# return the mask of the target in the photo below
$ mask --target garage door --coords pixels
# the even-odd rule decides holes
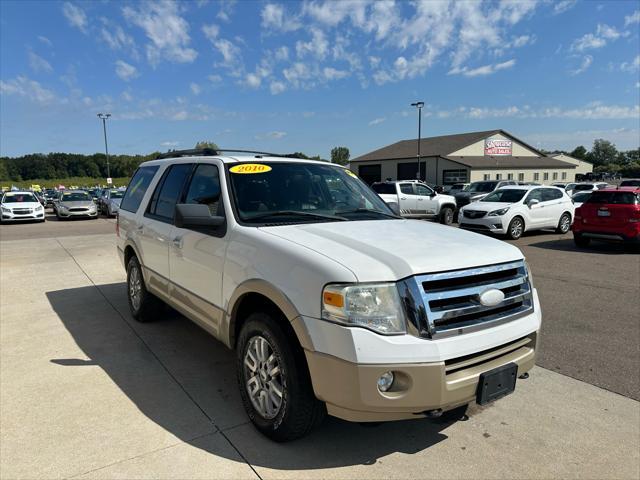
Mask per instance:
[[[381,182],[381,165],[360,165],[358,168],[358,173],[361,179],[370,185],[375,182]]]

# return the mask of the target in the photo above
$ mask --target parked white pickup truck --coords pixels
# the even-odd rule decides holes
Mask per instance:
[[[407,218],[422,218],[437,219],[440,223],[448,225],[452,224],[456,207],[455,197],[437,193],[429,186],[416,180],[406,180],[402,181],[395,181],[377,182],[372,185],[373,190],[388,204],[394,208],[395,204],[400,215]]]

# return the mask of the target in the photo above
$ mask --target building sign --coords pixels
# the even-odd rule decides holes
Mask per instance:
[[[494,139],[485,139],[485,155],[512,155],[512,140]]]

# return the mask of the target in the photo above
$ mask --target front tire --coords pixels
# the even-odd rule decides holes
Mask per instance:
[[[454,220],[454,212],[453,208],[449,207],[443,207],[440,213],[440,223],[446,225],[452,225],[452,224]]]
[[[139,322],[144,323],[154,320],[158,315],[162,306],[161,301],[156,297],[147,291],[139,261],[135,256],[131,256],[127,265],[127,296],[130,309],[133,318]]]
[[[251,421],[260,432],[274,441],[283,442],[294,440],[308,434],[324,417],[326,412],[324,404],[315,398],[309,376],[304,363],[299,357],[302,353],[296,351],[279,323],[270,314],[257,312],[250,315],[242,328],[238,339],[236,365],[238,382],[243,405]]]
[[[561,234],[565,234],[570,231],[571,225],[571,216],[568,212],[564,212],[566,213],[563,213],[559,220],[559,221],[558,225],[556,229],[556,233]]]
[[[525,226],[524,221],[521,217],[514,217],[509,224],[507,232],[507,237],[512,240],[516,240],[520,238],[524,231]]]

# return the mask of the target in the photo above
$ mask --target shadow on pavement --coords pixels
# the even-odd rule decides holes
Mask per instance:
[[[569,251],[584,254],[602,254],[617,255],[637,252],[640,250],[635,246],[621,243],[592,241],[587,247],[580,247],[576,246],[572,237],[564,239],[544,241],[535,243],[531,243],[527,246],[543,249],[562,251]]]
[[[270,441],[257,432],[248,421],[241,404],[236,381],[234,353],[187,319],[169,309],[157,322],[138,324],[128,314],[125,282],[94,287],[85,287],[48,292],[47,297],[53,308],[88,359],[58,358],[50,361],[64,368],[83,368],[89,365],[99,365],[145,416],[185,442],[218,456],[229,455],[225,451],[217,449],[199,435],[194,435],[194,424],[208,424],[208,420],[200,411],[204,411],[251,464],[276,469],[315,469],[374,464],[381,458],[395,452],[407,454],[418,453],[447,438],[442,432],[452,422],[421,420],[387,423],[371,428],[330,417],[309,436],[291,443],[279,444]],[[196,409],[189,397],[199,405]],[[180,383],[178,388],[171,376]],[[103,295],[109,299],[110,305],[105,301]]]

